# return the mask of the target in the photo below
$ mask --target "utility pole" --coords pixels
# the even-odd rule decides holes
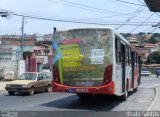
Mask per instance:
[[[25,17],[23,15],[22,17],[22,21],[21,34],[22,32],[21,38],[23,39],[20,40],[20,44],[21,54],[20,59],[18,63],[18,76],[19,76],[23,73],[25,73],[25,60],[23,58],[23,48],[24,42],[23,44],[24,40],[24,21]]]
[[[24,42],[23,44],[24,38],[24,15],[22,18],[22,25],[21,29],[22,33],[22,37],[20,47],[21,45],[21,60],[23,60],[23,46]]]

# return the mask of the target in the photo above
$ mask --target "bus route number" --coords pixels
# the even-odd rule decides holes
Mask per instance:
[[[76,92],[79,93],[88,93],[90,91],[87,89],[82,89],[84,88],[80,89],[76,89]]]

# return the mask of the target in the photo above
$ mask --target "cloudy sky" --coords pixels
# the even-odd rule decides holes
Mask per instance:
[[[54,26],[59,30],[74,28],[93,27],[111,27],[115,28],[119,32],[131,33],[146,32],[159,32],[159,29],[151,26],[158,23],[160,18],[160,13],[154,13],[149,11],[145,4],[143,0],[0,0],[0,11],[8,10],[11,15],[6,18],[0,17],[0,34],[21,34],[22,16],[29,16],[25,17],[24,32],[28,34],[37,33],[45,34],[47,33],[51,33]]]

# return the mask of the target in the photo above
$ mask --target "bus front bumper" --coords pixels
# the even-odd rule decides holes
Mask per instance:
[[[93,87],[81,87],[67,86],[59,84],[53,81],[52,91],[55,92],[59,92],[74,93],[79,93],[94,94],[105,94],[114,95],[115,89],[115,85],[113,81],[106,85]]]

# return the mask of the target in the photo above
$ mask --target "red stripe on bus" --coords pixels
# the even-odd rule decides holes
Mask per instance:
[[[109,84],[106,85],[94,87],[82,87],[68,86],[62,85],[57,83],[53,81],[52,84],[53,84],[52,89],[53,92],[64,92],[69,93],[68,89],[70,89],[68,88],[72,89],[76,91],[71,93],[80,93],[95,94],[106,94],[113,95],[115,91],[115,84],[112,80]],[[78,91],[80,92],[77,92]]]

